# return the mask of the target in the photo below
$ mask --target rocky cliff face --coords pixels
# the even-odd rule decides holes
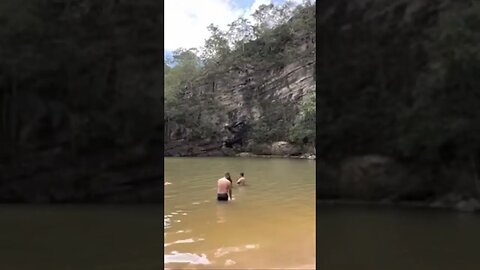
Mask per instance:
[[[459,149],[467,140],[458,139],[465,134],[472,134],[471,129],[467,128],[455,133],[457,123],[469,123],[473,109],[463,116],[454,100],[477,100],[471,96],[460,96],[462,82],[473,80],[468,74],[473,68],[458,68],[476,57],[471,57],[456,64],[457,58],[449,56],[461,54],[478,33],[478,24],[467,11],[474,8],[474,2],[439,0],[432,1],[416,0],[394,0],[390,1],[372,0],[353,1],[343,0],[318,1],[317,32],[320,36],[317,54],[318,58],[317,83],[320,89],[317,93],[317,99],[324,105],[316,109],[319,113],[317,137],[321,161],[317,163],[321,175],[317,179],[317,198],[330,199],[393,202],[420,202],[424,205],[441,206],[462,209],[479,209],[474,198],[480,197],[474,153],[470,155],[471,162]],[[456,36],[456,19],[465,20],[462,25],[467,29],[461,39],[453,39],[445,44],[442,36]],[[446,95],[445,102],[437,102],[442,95]],[[448,109],[451,104],[457,107],[453,110]],[[458,122],[444,120],[451,118]]]
[[[315,91],[315,40],[311,36],[300,48],[303,56],[284,66],[267,68],[254,65],[234,66],[224,73],[215,75],[205,74],[190,87],[183,90],[183,101],[199,108],[198,112],[190,116],[200,123],[209,122],[215,129],[213,137],[192,139],[190,135],[193,128],[178,123],[173,119],[166,122],[165,147],[165,155],[223,155],[227,153],[221,149],[225,142],[231,141],[234,145],[238,141],[242,141],[239,151],[248,147],[248,127],[253,123],[266,117],[274,115],[283,115],[285,119],[290,119],[293,123],[299,111],[301,103],[306,95]],[[244,128],[237,128],[240,122]]]

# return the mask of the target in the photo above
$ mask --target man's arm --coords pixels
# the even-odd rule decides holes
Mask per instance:
[[[229,190],[228,192],[229,194],[230,200],[232,200],[232,185],[230,182],[229,186]]]

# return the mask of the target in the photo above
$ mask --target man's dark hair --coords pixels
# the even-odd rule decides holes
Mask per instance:
[[[231,177],[229,172],[226,172],[225,174],[225,178],[229,180],[231,180]]]
[[[240,174],[243,178],[244,174],[242,171]]]

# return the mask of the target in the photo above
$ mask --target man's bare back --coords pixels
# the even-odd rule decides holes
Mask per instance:
[[[230,188],[231,188],[231,182],[227,179],[224,177],[217,181],[217,193],[220,194],[224,193],[228,193]]]
[[[231,191],[232,185],[230,181],[225,176],[217,181],[217,199],[220,200],[224,200],[224,201],[228,200],[228,198],[232,199],[232,195]]]

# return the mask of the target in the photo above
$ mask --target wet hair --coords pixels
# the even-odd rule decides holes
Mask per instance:
[[[239,176],[242,176],[243,178],[244,174],[243,172],[239,174],[241,175]]]
[[[231,177],[229,172],[226,172],[225,174],[225,178],[229,180],[231,180]]]

